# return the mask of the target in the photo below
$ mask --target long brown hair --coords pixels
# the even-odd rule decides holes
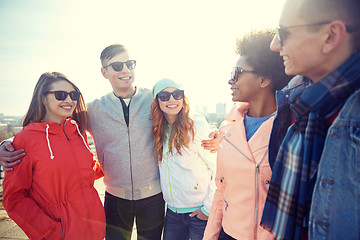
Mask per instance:
[[[182,156],[182,149],[189,147],[189,143],[194,140],[194,121],[190,118],[189,114],[190,108],[189,102],[185,96],[183,101],[183,107],[181,111],[177,115],[176,119],[171,128],[169,143],[169,153],[173,153],[173,145],[177,152]],[[167,134],[168,128],[164,114],[160,108],[157,97],[155,97],[151,105],[153,122],[152,130],[154,138],[154,149],[156,156],[156,160],[158,164],[161,162],[163,154],[163,147],[165,139]],[[189,133],[191,133],[192,139],[190,139]]]
[[[46,113],[46,110],[42,100],[45,92],[49,91],[51,86],[54,82],[61,81],[65,81],[69,83],[73,86],[76,91],[81,92],[64,74],[57,72],[46,72],[41,75],[35,87],[29,108],[24,118],[23,123],[23,127],[27,126],[30,122],[41,122],[44,117]],[[80,94],[80,98],[77,102],[75,109],[71,117],[72,119],[76,120],[79,126],[81,132],[83,133],[87,130],[88,120],[87,114],[86,107],[82,94]]]

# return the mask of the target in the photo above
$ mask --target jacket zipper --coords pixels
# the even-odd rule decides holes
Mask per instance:
[[[264,154],[262,158],[259,163],[257,163],[255,162],[255,169],[256,177],[255,175],[256,187],[255,185],[256,194],[255,213],[255,236],[255,240],[257,239],[257,229],[258,211],[258,201],[259,195],[258,190],[259,192],[258,185],[259,171],[259,167],[262,162],[264,159],[268,151],[268,149],[267,149]],[[242,155],[247,159],[252,162],[254,162],[254,160],[253,160],[249,158],[243,153],[232,143],[225,137],[223,138],[231,145]]]
[[[84,188],[80,177],[81,176],[79,163],[78,158],[77,158],[71,143],[70,144],[70,139],[68,137],[65,132],[65,121],[64,126],[64,135],[65,135],[67,139],[74,156],[75,156],[76,161],[75,161],[76,163],[78,174],[79,181],[81,192],[82,195],[84,200],[86,199],[84,192]],[[90,211],[88,204],[85,200],[84,204],[86,207],[88,214]],[[88,224],[89,231],[91,231],[91,227],[89,223]]]
[[[172,205],[175,209],[175,205],[172,193],[171,181],[170,180],[170,175],[169,160],[169,141],[168,143],[166,155],[166,159],[168,174],[168,178],[170,194],[172,202]]]
[[[61,236],[60,240],[64,239],[63,238],[64,230],[63,231],[63,226],[61,218],[60,217],[61,231]]]
[[[256,176],[255,174],[256,182],[256,198],[255,215],[255,227],[254,234],[255,238],[254,239],[256,240],[257,238],[257,227],[258,217],[259,201],[259,188],[258,184],[259,185],[258,181],[259,175],[259,167],[260,163],[257,163],[255,169]]]
[[[228,204],[226,200],[225,201],[225,197],[223,200],[224,202],[224,206],[223,211],[226,212],[227,210]],[[220,184],[223,186],[221,186],[223,189],[224,185],[224,178],[222,175],[220,179]]]
[[[249,158],[238,149],[234,144],[229,141],[231,140],[229,140],[225,137],[223,138],[231,145],[242,155],[247,159],[252,162],[253,162],[255,161]]]
[[[133,178],[132,163],[131,145],[130,138],[130,131],[129,126],[127,126],[127,130],[128,138],[129,147],[130,163],[129,161],[130,167],[130,172],[131,186],[132,194],[131,199],[135,198],[134,197],[134,189]]]
[[[63,127],[63,132],[65,136],[68,141],[70,140],[67,135],[65,131],[65,125],[67,121],[65,121]]]

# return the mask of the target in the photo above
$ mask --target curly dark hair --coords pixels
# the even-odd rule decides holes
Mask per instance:
[[[289,81],[293,76],[286,75],[284,69],[283,60],[279,53],[271,51],[270,44],[272,40],[275,35],[275,30],[270,29],[266,29],[252,30],[242,36],[242,37],[237,39],[237,46],[236,51],[240,56],[245,56],[247,62],[258,74],[267,78],[271,79],[272,83],[272,90],[275,94],[275,90],[279,90],[286,86]]]

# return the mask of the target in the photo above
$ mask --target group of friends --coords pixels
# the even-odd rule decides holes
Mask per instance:
[[[35,87],[29,108],[24,118],[22,131],[15,135],[12,142],[6,140],[0,147],[0,163],[6,171],[3,187],[4,206],[9,215],[31,239],[130,239],[135,219],[138,238],[154,240],[213,239],[360,239],[360,233],[360,50],[360,1],[354,0],[286,0],[281,14],[279,26],[276,30],[266,29],[251,30],[238,39],[236,49],[239,57],[228,81],[234,106],[217,131],[212,131],[204,116],[191,111],[186,92],[180,82],[165,78],[158,81],[151,91],[134,85],[136,62],[124,45],[114,44],[107,47],[101,53],[101,73],[111,84],[112,92],[86,105],[82,93],[66,76],[58,72],[47,72],[41,75]],[[94,186],[94,180],[102,177],[106,188],[103,205]],[[95,159],[87,141],[86,130],[94,137],[98,161]]]

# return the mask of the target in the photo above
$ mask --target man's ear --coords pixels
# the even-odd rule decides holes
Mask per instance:
[[[345,24],[342,21],[336,20],[329,24],[329,25],[326,36],[324,36],[325,39],[322,50],[323,53],[328,53],[339,46],[344,40],[346,33],[346,28]]]
[[[104,78],[108,79],[108,74],[106,70],[106,68],[105,70],[102,66],[101,68],[101,72]]]

